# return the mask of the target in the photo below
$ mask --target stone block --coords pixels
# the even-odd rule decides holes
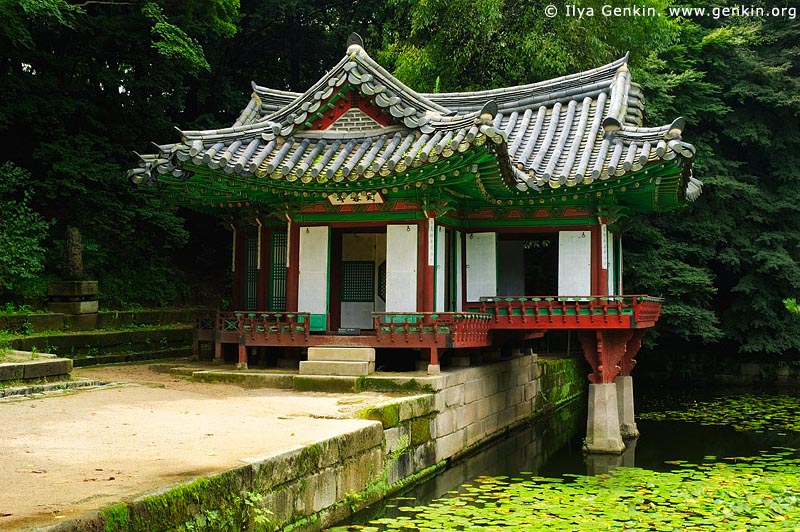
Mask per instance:
[[[477,401],[481,398],[483,390],[483,385],[482,381],[478,380],[473,380],[465,383],[464,388],[464,403],[467,404]]]
[[[436,438],[440,438],[453,433],[456,429],[454,411],[445,411],[438,414],[434,420],[433,435]]]
[[[365,427],[336,436],[331,442],[336,447],[337,451],[334,459],[329,461],[323,462],[322,465],[331,465],[335,460],[347,458],[375,449],[381,449],[384,437],[384,433],[380,423],[373,423]]]
[[[465,443],[464,439],[465,435],[465,431],[459,431],[438,439],[435,441],[436,447],[436,460],[438,461],[450,458],[461,452],[465,447]]]
[[[481,421],[482,433],[483,437],[490,437],[496,435],[499,430],[509,425],[501,425],[500,420],[500,414],[494,414]]]
[[[300,391],[312,391],[332,393],[345,393],[356,392],[356,377],[348,376],[297,375],[293,377],[293,389]]]
[[[0,382],[7,381],[23,380],[24,371],[22,364],[8,363],[0,363]]]
[[[485,397],[477,401],[477,420],[481,420],[486,418],[493,413],[494,409],[494,400],[489,397]]]
[[[496,430],[508,428],[524,418],[521,419],[517,417],[517,411],[516,406],[512,406],[499,412],[497,416],[497,425]]]
[[[532,402],[525,402],[515,406],[516,412],[516,418],[519,420],[523,420],[529,418],[533,413],[533,407]]]
[[[383,455],[380,449],[377,448],[372,450],[362,453],[346,461],[337,486],[337,496],[338,500],[342,500],[350,493],[362,491],[369,485],[370,481],[378,475],[383,470]]]
[[[387,455],[407,447],[410,443],[410,428],[407,424],[403,426],[394,427],[383,430],[384,440],[384,451]]]
[[[55,281],[48,284],[48,297],[88,298],[98,295],[98,281]]]
[[[473,445],[480,441],[484,437],[482,423],[479,421],[471,424],[466,427],[466,436],[465,443],[468,447]]]
[[[374,372],[374,362],[359,362],[337,361],[301,361],[299,365],[299,371],[300,375],[321,375],[344,376],[363,376]]]
[[[357,362],[375,362],[375,349],[362,347],[335,347],[328,346],[324,347],[308,347],[308,361],[334,361]]]
[[[420,417],[428,416],[434,412],[434,399],[432,395],[423,395],[425,396],[420,396],[409,398],[399,404],[399,421],[401,422]]]
[[[445,403],[447,407],[452,407],[459,406],[464,404],[464,385],[458,385],[446,389],[443,392]]]
[[[428,467],[433,466],[436,462],[436,445],[434,441],[430,441],[414,448],[411,455],[412,466],[414,474]]]
[[[304,505],[307,514],[314,513],[333,505],[336,501],[336,495],[337,475],[335,469],[326,469],[317,474],[311,475],[306,478],[306,489],[304,495]]]
[[[456,431],[464,429],[465,427],[474,422],[477,417],[477,405],[473,403],[473,404],[466,405],[456,408],[454,412],[455,426]]]
[[[73,361],[69,359],[47,359],[49,360],[27,362],[23,364],[23,379],[35,379],[66,375],[72,371],[73,365]]]
[[[54,301],[47,304],[49,310],[52,312],[64,314],[90,314],[97,313],[99,307],[98,305],[98,301],[93,301],[58,302]]]

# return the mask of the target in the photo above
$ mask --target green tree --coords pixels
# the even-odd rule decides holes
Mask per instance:
[[[33,196],[31,187],[32,179],[28,172],[6,161],[0,168],[0,293],[15,291],[25,281],[33,278],[44,269],[45,249],[43,245],[50,223],[32,208]]]
[[[3,89],[0,93],[0,132],[15,163],[38,177],[29,184],[39,213],[56,221],[46,241],[45,268],[53,272],[59,267],[61,239],[67,225],[77,226],[85,238],[87,274],[101,281],[103,304],[118,304],[137,300],[143,304],[167,304],[182,297],[184,275],[176,266],[187,237],[183,219],[168,198],[133,187],[124,177],[124,171],[134,163],[131,150],[151,151],[150,140],[171,138],[174,124],[184,122],[187,86],[199,77],[208,75],[209,65],[202,47],[210,40],[234,35],[239,3],[235,0],[71,4],[57,0],[45,3],[26,0],[8,0],[0,9],[9,21],[0,34],[0,71]]]
[[[800,292],[800,221],[797,215],[799,196],[800,164],[800,73],[798,65],[800,22],[774,16],[763,20],[744,18],[683,20],[679,41],[647,65],[650,69],[641,76],[648,91],[650,113],[658,120],[681,113],[688,119],[687,138],[699,147],[694,173],[705,182],[704,193],[695,205],[678,213],[650,217],[650,228],[660,231],[672,252],[663,257],[663,246],[640,228],[634,246],[637,262],[650,261],[648,273],[631,278],[635,290],[649,290],[659,278],[667,298],[676,298],[684,303],[699,299],[687,291],[684,277],[674,274],[676,265],[706,272],[714,282],[713,290],[702,290],[702,297],[680,321],[670,319],[670,309],[665,309],[665,324],[671,332],[694,331],[694,338],[707,341],[720,340],[720,351],[765,354],[796,352],[800,347],[800,325],[785,311],[782,300]],[[712,310],[717,320],[710,319],[706,311]]]

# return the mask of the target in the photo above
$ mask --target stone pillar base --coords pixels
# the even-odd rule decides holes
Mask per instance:
[[[591,453],[621,454],[625,448],[621,435],[617,399],[616,385],[612,383],[606,384],[589,384],[587,433],[584,451]]]
[[[98,312],[98,303],[97,299],[98,289],[98,281],[55,281],[48,284],[48,310],[56,313],[81,315],[82,314],[92,314]]]
[[[623,439],[631,439],[639,437],[639,432],[635,421],[634,412],[633,381],[631,376],[617,376],[615,382],[620,425],[620,432]]]
[[[427,367],[427,373],[430,375],[437,375],[441,373],[441,369],[439,364],[434,365],[430,363]]]

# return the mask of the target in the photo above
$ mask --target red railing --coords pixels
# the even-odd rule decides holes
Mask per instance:
[[[273,341],[279,345],[284,343],[292,345],[306,342],[310,334],[310,314],[306,313],[268,312],[218,312],[216,319],[216,329],[223,338],[228,337],[237,341],[242,335],[253,344]]]
[[[491,316],[486,314],[465,312],[419,313],[390,313],[373,313],[374,325],[379,345],[396,346],[405,344],[409,346],[433,346],[446,348],[455,347],[473,347],[490,345],[489,334],[491,326]]]
[[[652,327],[659,317],[662,299],[639,295],[621,296],[514,296],[482,297],[479,302],[467,304],[471,310],[492,315],[492,327],[499,329],[528,329],[532,328],[551,329],[594,328],[641,328]]]

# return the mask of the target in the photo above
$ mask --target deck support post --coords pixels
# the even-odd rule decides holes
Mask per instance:
[[[590,453],[597,453],[620,454],[626,449],[621,436],[617,399],[616,385],[612,383],[590,383],[589,390],[587,428],[587,435],[584,450]]]
[[[633,381],[631,375],[621,375],[615,378],[615,382],[620,429],[621,435],[623,439],[634,439],[639,437],[639,432],[635,421],[634,412]]]
[[[438,357],[438,348],[434,346],[429,349],[429,359],[430,361],[427,369],[427,373],[431,375],[437,375],[441,373],[441,370]]]
[[[243,335],[240,339],[238,347],[238,361],[236,365],[236,369],[248,369],[247,358],[247,353],[246,340]]]
[[[596,330],[580,330],[578,334],[586,359],[592,367],[592,372],[589,376],[589,415],[587,421],[587,434],[585,450],[591,453],[621,453],[625,448],[622,438],[636,438],[638,434],[634,418],[633,384],[630,372],[635,364],[635,357],[641,344],[644,331],[635,329],[598,329]]]

